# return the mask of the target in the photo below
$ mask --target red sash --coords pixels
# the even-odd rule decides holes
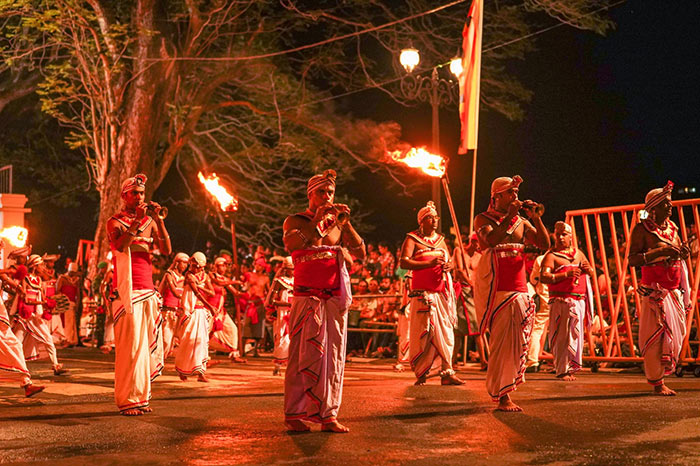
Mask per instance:
[[[440,264],[432,267],[413,271],[412,286],[412,290],[417,290],[433,292],[444,292],[445,286],[443,268]],[[431,250],[425,249],[414,254],[414,259],[419,260],[429,260],[435,257],[444,257],[444,252],[440,249]]]
[[[523,251],[524,245],[520,244],[514,244],[512,245],[504,245],[494,248],[493,254],[498,266],[497,291],[505,291],[528,292],[527,285],[525,261]]]
[[[165,286],[163,293],[163,307],[175,308],[179,307],[179,300],[172,291],[169,286]],[[181,294],[182,294],[184,283],[184,277],[177,278],[179,277],[172,272],[165,272],[169,274],[173,277],[175,284],[175,289]]]
[[[549,284],[548,288],[550,296],[555,297],[568,297],[578,299],[584,299],[586,292],[586,283],[585,276],[582,274],[577,280],[573,277],[568,277],[561,281],[556,283]],[[570,264],[566,264],[557,268],[555,272],[562,272],[579,267],[578,265]]]
[[[292,258],[294,265],[294,294],[299,296],[320,294],[323,295],[337,295],[340,291],[340,282],[338,256],[338,252],[334,248],[326,247],[321,247],[317,248],[299,250],[292,252]]]
[[[641,285],[650,286],[656,283],[663,288],[669,290],[678,289],[681,283],[682,269],[680,261],[675,261],[670,264],[665,262],[642,266],[641,269]]]

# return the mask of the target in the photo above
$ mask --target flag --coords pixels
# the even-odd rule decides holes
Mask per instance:
[[[459,153],[464,155],[469,150],[477,149],[479,111],[481,58],[482,44],[483,8],[483,0],[473,0],[468,15],[463,31],[463,45],[462,64],[463,70],[459,78],[460,97],[459,108],[461,127],[461,133]]]

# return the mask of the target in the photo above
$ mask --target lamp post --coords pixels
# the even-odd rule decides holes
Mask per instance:
[[[448,105],[458,101],[458,87],[454,81],[440,77],[438,71],[443,65],[433,67],[430,77],[412,73],[420,62],[420,52],[414,48],[402,49],[399,60],[406,72],[400,83],[400,88],[404,97],[410,100],[426,101],[431,105],[432,115],[432,152],[440,153],[440,142],[439,109],[440,105]],[[440,215],[441,213],[440,179],[433,178],[432,183],[431,196]],[[462,71],[461,57],[454,57],[450,63],[450,71],[458,78]],[[460,231],[455,233],[459,235]]]

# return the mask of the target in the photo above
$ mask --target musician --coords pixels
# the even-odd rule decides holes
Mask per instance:
[[[290,305],[293,293],[293,264],[291,256],[283,259],[282,267],[278,271],[274,279],[266,299],[265,304],[266,309],[272,309],[269,318],[273,320],[274,347],[273,356],[274,369],[273,370],[273,375],[280,375],[282,367],[287,364],[290,337],[289,332],[289,319]]]
[[[163,366],[163,355],[160,311],[160,300],[153,284],[150,250],[156,241],[162,254],[167,255],[171,253],[170,239],[163,220],[160,215],[161,206],[155,203],[144,204],[147,176],[139,174],[122,182],[121,193],[123,208],[107,222],[107,231],[112,253],[114,297],[112,304],[115,334],[115,400],[121,415],[134,416],[153,411],[149,406],[151,395],[151,381],[161,373]]]
[[[512,412],[523,410],[511,401],[509,393],[524,381],[524,372],[534,313],[534,304],[528,292],[524,252],[524,241],[531,243],[542,249],[549,249],[550,243],[549,235],[541,219],[542,211],[531,202],[525,203],[517,199],[522,178],[516,175],[512,178],[501,177],[494,180],[491,187],[491,200],[488,210],[475,217],[475,227],[483,253],[477,269],[474,288],[477,313],[481,320],[480,333],[490,331],[488,368],[486,382],[487,389],[493,401],[498,402],[498,410]],[[530,218],[532,223],[518,214],[522,208]]]
[[[654,394],[665,396],[672,396],[677,394],[665,385],[664,377],[674,372],[681,351],[686,331],[686,319],[691,306],[691,297],[686,260],[690,253],[689,248],[681,243],[677,226],[670,218],[672,212],[671,195],[674,184],[669,180],[665,187],[651,190],[646,196],[644,209],[649,216],[634,227],[630,239],[629,264],[633,267],[641,267],[641,279],[636,290],[641,296],[641,307],[639,311],[639,344],[644,360],[644,369],[647,380],[654,388]]]
[[[15,323],[13,330],[18,339],[22,342],[25,359],[31,361],[48,357],[52,364],[54,375],[61,375],[67,372],[59,362],[57,357],[57,353],[50,330],[49,321],[52,315],[44,313],[44,307],[47,303],[42,291],[42,280],[40,276],[43,263],[41,256],[35,254],[28,257],[26,264],[28,272],[20,284],[20,293],[17,299],[17,313],[15,317]]]
[[[352,254],[361,260],[366,256],[365,243],[350,223],[350,210],[346,205],[334,204],[336,181],[336,171],[327,170],[322,174],[314,175],[307,183],[308,210],[288,217],[283,224],[285,246],[292,256],[294,264],[294,287],[290,317],[291,334],[287,370],[285,376],[285,425],[291,431],[307,431],[311,429],[302,420],[322,423],[322,431],[342,433],[350,430],[338,422],[337,415],[341,402],[345,355],[348,308],[351,302],[351,294],[347,265],[352,264]]]
[[[457,323],[457,307],[451,273],[453,266],[444,236],[437,232],[439,217],[433,202],[429,201],[426,206],[419,210],[417,217],[419,228],[407,234],[401,250],[400,267],[412,271],[409,353],[411,365],[417,379],[414,385],[424,385],[429,371],[439,358],[441,385],[460,385],[465,383],[458,378],[452,367],[452,355],[454,348],[454,329]]]
[[[172,263],[165,273],[159,285],[159,291],[162,297],[161,317],[162,319],[163,351],[164,358],[169,358],[173,349],[176,330],[178,322],[178,309],[184,286],[185,272],[187,269],[190,257],[184,253],[180,252],[175,255]]]
[[[241,363],[246,361],[239,356],[239,338],[238,329],[226,309],[226,293],[227,289],[234,297],[240,295],[240,292],[233,286],[241,283],[226,276],[229,262],[225,257],[217,257],[214,262],[214,269],[209,275],[210,282],[214,291],[214,295],[207,298],[210,304],[214,307],[216,311],[213,317],[213,324],[211,330],[209,344],[210,349],[227,353],[230,359],[234,362]]]
[[[79,335],[78,333],[79,323],[76,318],[77,303],[79,294],[79,288],[81,285],[80,274],[77,263],[71,262],[68,266],[66,274],[60,275],[56,283],[56,292],[66,296],[70,302],[70,306],[63,314],[63,321],[65,341],[68,347],[72,347],[77,345],[79,341]]]

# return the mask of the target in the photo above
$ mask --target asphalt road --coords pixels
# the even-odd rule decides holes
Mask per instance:
[[[282,426],[283,377],[272,376],[270,359],[250,359],[247,365],[234,365],[225,360],[208,371],[211,383],[179,382],[170,360],[163,375],[155,383],[152,405],[154,413],[131,419],[118,415],[112,399],[113,359],[87,347],[60,351],[60,357],[72,374],[68,377],[54,377],[46,363],[29,363],[36,381],[47,385],[46,392],[26,400],[16,385],[0,380],[0,462],[71,464],[147,464],[182,463],[208,465],[239,464],[696,464],[700,463],[700,377],[668,378],[668,384],[680,394],[673,398],[654,397],[639,370],[584,372],[574,384],[557,380],[550,374],[528,374],[528,381],[513,396],[526,412],[518,414],[495,412],[484,388],[484,373],[469,367],[458,374],[468,382],[462,387],[442,387],[432,378],[425,387],[414,387],[411,373],[393,373],[389,361],[351,362],[347,364],[343,404],[338,418],[352,429],[349,434],[310,433],[289,435]]]

